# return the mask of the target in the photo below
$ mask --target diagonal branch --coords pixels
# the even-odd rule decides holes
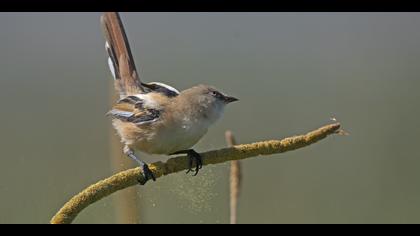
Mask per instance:
[[[237,145],[232,147],[201,153],[203,160],[203,165],[216,164],[234,160],[239,160],[262,155],[268,155],[290,151],[307,146],[325,138],[329,135],[341,132],[339,123],[335,123],[320,128],[304,135],[289,137],[282,140],[275,140],[265,141],[248,144]],[[97,201],[115,192],[137,184],[143,177],[139,168],[134,168],[118,173],[87,188],[75,196],[61,208],[57,214],[52,218],[50,223],[55,224],[70,224],[82,210]],[[181,156],[169,159],[164,163],[159,161],[149,165],[150,169],[154,172],[156,178],[185,170],[188,168],[188,161],[186,156]]]

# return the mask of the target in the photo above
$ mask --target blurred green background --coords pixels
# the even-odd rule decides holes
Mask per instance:
[[[224,131],[230,128],[241,143],[280,138],[306,132],[331,122],[330,117],[335,116],[351,136],[333,136],[319,143],[303,149],[262,159],[243,160],[243,187],[239,203],[238,223],[420,223],[420,180],[419,129],[420,47],[420,13],[121,13],[140,74],[145,81],[160,81],[182,89],[201,83],[211,84],[232,95],[239,97],[241,101],[228,107],[222,120],[217,123],[196,147],[198,152],[225,147]],[[69,198],[91,184],[112,174],[110,160],[110,120],[104,115],[110,107],[111,76],[107,66],[103,38],[99,22],[100,13],[0,13],[0,105],[1,109],[0,124],[0,223],[46,223]],[[137,186],[142,223],[229,223],[229,164],[205,167],[197,178],[181,173],[165,177],[143,187]],[[89,207],[79,215],[74,223],[116,223],[114,195]],[[146,161],[165,159],[140,154]]]

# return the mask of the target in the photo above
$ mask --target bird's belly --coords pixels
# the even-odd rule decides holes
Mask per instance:
[[[168,129],[163,128],[156,131],[154,135],[147,138],[141,138],[137,140],[134,144],[134,148],[147,153],[152,154],[170,154],[174,153],[178,151],[185,150],[190,148],[194,145],[205,135],[207,131],[207,127],[187,127],[180,126],[178,127],[172,127]]]

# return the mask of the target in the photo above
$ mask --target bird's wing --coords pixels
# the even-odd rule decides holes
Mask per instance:
[[[133,123],[137,125],[142,125],[151,123],[156,121],[160,118],[161,112],[159,109],[153,108],[148,107],[144,105],[144,100],[136,96],[129,96],[120,100],[119,100],[117,104],[113,106],[113,109],[107,113],[109,115],[115,119],[118,119],[124,121]]]
[[[155,92],[160,93],[168,97],[174,97],[179,95],[180,93],[177,89],[173,88],[173,87],[163,83],[157,82],[151,82],[149,83],[142,83],[142,85],[146,92]]]
[[[118,13],[116,12],[106,12],[101,17],[101,24],[106,40],[106,50],[109,56],[108,61],[110,69],[114,77],[116,90],[119,92],[121,98],[131,95],[144,92],[144,88],[143,88],[138,74],[136,68],[129,44],[122,22]]]

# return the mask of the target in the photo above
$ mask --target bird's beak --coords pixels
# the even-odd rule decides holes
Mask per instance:
[[[231,103],[240,100],[234,97],[226,96],[225,95],[224,100],[227,105],[227,103]]]

